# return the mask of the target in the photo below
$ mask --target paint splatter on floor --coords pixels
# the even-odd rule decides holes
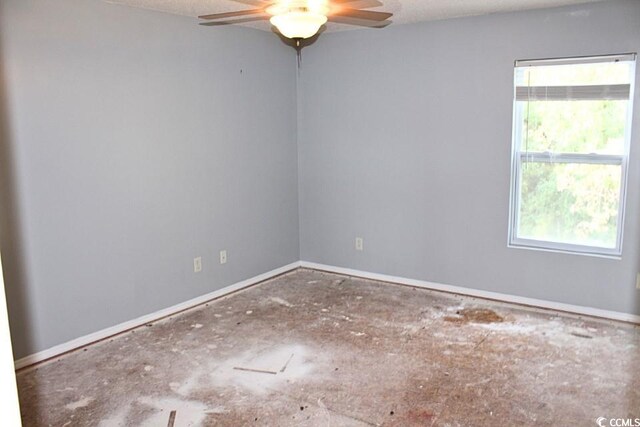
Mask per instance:
[[[77,401],[70,403],[66,405],[65,406],[66,409],[73,411],[79,408],[82,408],[88,406],[94,399],[90,397],[86,397]]]
[[[597,417],[640,417],[640,329],[630,325],[568,315],[301,269],[249,289],[87,348],[18,374],[24,426],[168,426],[223,426],[252,425],[305,426],[592,425]]]

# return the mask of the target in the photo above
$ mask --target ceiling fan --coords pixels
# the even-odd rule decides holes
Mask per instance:
[[[393,13],[365,10],[374,7],[383,6],[379,0],[233,0],[242,3],[249,4],[255,8],[228,12],[198,16],[201,19],[209,21],[200,25],[215,26],[246,23],[247,22],[268,20],[279,32],[283,36],[294,41],[294,47],[298,49],[303,48],[302,41],[311,38],[317,34],[322,26],[330,22],[374,28],[383,28],[392,22],[388,20]]]

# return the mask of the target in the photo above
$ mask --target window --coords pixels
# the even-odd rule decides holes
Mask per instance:
[[[515,76],[511,198],[509,237],[510,246],[536,248],[609,256],[621,256],[626,179],[631,130],[632,104],[635,75],[635,53],[597,57],[515,61]]]

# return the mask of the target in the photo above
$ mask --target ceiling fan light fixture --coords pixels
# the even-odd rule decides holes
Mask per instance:
[[[281,14],[275,15],[270,18],[270,22],[279,30],[281,34],[288,38],[293,39],[298,38],[305,39],[311,37],[317,33],[322,25],[327,22],[327,16],[322,14],[309,11],[298,11],[294,10]]]
[[[309,43],[304,44],[300,41],[316,36],[320,30],[329,20],[351,25],[375,28],[383,28],[392,22],[387,20],[393,13],[365,10],[369,8],[382,5],[379,0],[234,0],[244,3],[248,3],[256,6],[256,8],[202,15],[198,18],[209,21],[199,25],[216,26],[266,20],[268,19],[281,35],[294,41],[292,45],[298,52]]]

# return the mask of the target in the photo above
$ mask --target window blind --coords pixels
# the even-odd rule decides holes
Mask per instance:
[[[561,58],[538,59],[530,60],[515,60],[515,67],[539,66],[558,65],[583,64],[628,61],[635,61],[636,57],[636,53],[629,53],[625,54],[608,55],[585,57]]]
[[[630,95],[630,84],[614,84],[612,85],[596,85],[574,86],[517,86],[515,95],[517,101],[555,101],[578,100],[628,100]]]

